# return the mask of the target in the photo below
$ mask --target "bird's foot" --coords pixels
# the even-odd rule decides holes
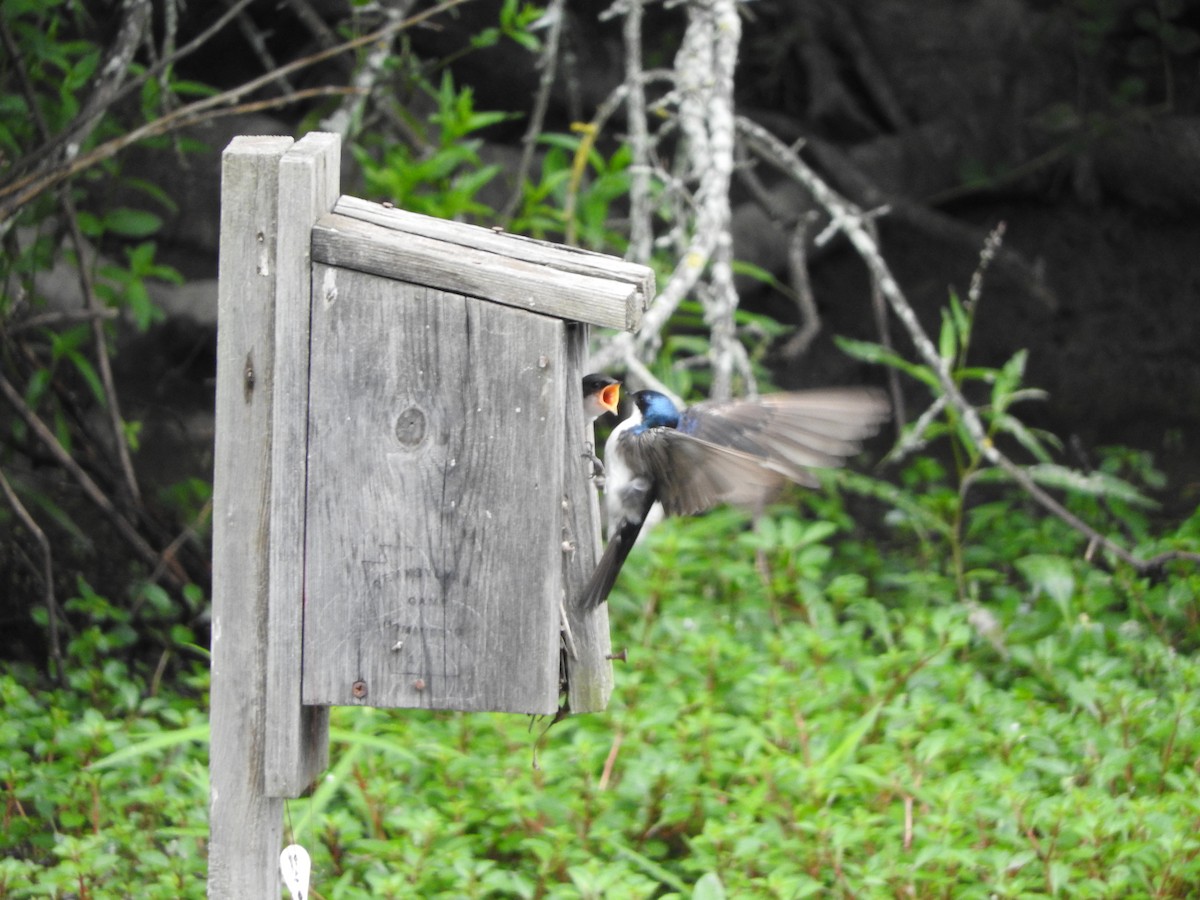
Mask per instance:
[[[603,489],[605,481],[605,468],[603,462],[596,454],[593,445],[589,443],[585,443],[582,456],[590,461],[592,465],[592,472],[591,477],[598,488]]]

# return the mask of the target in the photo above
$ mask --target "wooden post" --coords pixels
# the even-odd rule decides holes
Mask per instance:
[[[340,179],[340,139],[336,134],[308,133],[281,158],[279,169],[279,211],[276,272],[277,286],[274,323],[275,348],[271,448],[269,631],[267,651],[267,728],[265,749],[265,784],[269,796],[298,797],[328,765],[328,708],[302,706],[301,696],[304,564],[307,429],[309,390],[310,309],[312,265],[310,250],[312,225],[332,208],[338,196]]]
[[[208,891],[209,898],[277,898],[280,894],[279,855],[282,836],[282,802],[265,791],[263,750],[266,738],[266,673],[270,476],[273,378],[276,244],[279,161],[294,141],[280,137],[237,137],[223,153],[219,283],[219,318],[214,475],[213,591],[210,768],[210,829]]]

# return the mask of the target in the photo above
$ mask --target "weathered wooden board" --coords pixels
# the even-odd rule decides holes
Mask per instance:
[[[654,271],[646,266],[625,261],[609,255],[472,225],[431,217],[351,196],[341,196],[332,210],[337,214],[383,226],[391,230],[428,237],[476,251],[480,250],[569,272],[625,282],[634,286],[642,296],[635,312],[638,319],[655,290]],[[626,328],[634,328],[638,324],[636,320],[626,322]]]
[[[407,232],[334,213],[321,218],[313,229],[313,260],[333,266],[360,271],[474,297],[564,319],[623,329],[633,327],[640,318],[645,296],[641,288],[629,282],[580,273],[487,250]],[[481,232],[492,242],[500,240],[513,247],[528,247],[528,243],[476,228],[471,233]]]
[[[262,864],[278,857],[282,835],[282,801],[266,796],[262,764],[266,717],[265,703],[270,461],[274,343],[272,337],[275,295],[277,172],[280,159],[292,143],[292,138],[237,138],[227,147],[222,159],[222,195],[219,270],[219,323],[217,366],[212,609],[209,895],[213,899],[280,896],[278,866]]]
[[[316,264],[313,279],[303,699],[305,703],[549,713],[557,708],[564,432],[561,426],[566,396],[564,322],[477,299],[395,282],[346,269]]]
[[[268,604],[265,770],[266,790],[270,796],[298,797],[316,778],[328,763],[328,708],[301,706],[303,599],[303,568],[308,394],[311,226],[333,206],[339,192],[340,138],[334,134],[310,133],[292,146],[279,162],[279,216],[276,261],[275,344],[271,444],[270,546]]]
[[[565,447],[563,505],[564,544],[568,549],[563,558],[563,598],[568,630],[564,637],[568,687],[568,709],[575,714],[605,710],[613,686],[612,664],[608,658],[611,646],[606,603],[593,610],[583,609],[578,602],[600,556],[600,516],[597,495],[592,478],[592,464],[584,450],[594,449],[594,426],[585,423],[581,403],[567,403],[565,411]],[[587,327],[574,324],[567,331],[567,384],[581,384],[587,352]]]

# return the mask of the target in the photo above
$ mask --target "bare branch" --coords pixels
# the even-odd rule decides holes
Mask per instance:
[[[377,42],[367,55],[364,62],[352,76],[354,93],[348,94],[336,110],[321,123],[324,130],[341,135],[345,139],[357,128],[361,126],[364,110],[369,97],[385,74],[387,62],[392,58],[396,34],[392,33]],[[400,22],[407,14],[412,3],[406,3],[402,7],[386,6],[381,9],[388,24]]]
[[[134,550],[139,557],[151,567],[156,567],[162,558],[146,541],[103,491],[61,444],[50,429],[24,401],[20,394],[4,375],[0,375],[0,391],[6,399],[58,464],[70,474],[91,502],[97,506],[112,522],[117,532]],[[168,565],[165,576],[171,587],[179,588],[187,579],[178,563]]]
[[[733,88],[741,26],[734,0],[699,0],[688,5],[688,24],[675,61],[676,90],[671,98],[677,105],[677,124],[683,136],[681,160],[686,172],[672,180],[664,179],[666,191],[681,208],[673,237],[681,244],[678,264],[643,319],[636,335],[619,334],[597,352],[594,363],[600,368],[652,357],[660,344],[662,331],[681,302],[694,290],[703,305],[713,339],[708,356],[714,374],[713,397],[728,397],[736,374],[754,386],[748,359],[736,335],[734,317],[739,302],[733,282],[729,194],[735,159]],[[634,84],[625,83],[626,98],[643,87],[641,77],[631,69]],[[695,193],[690,195],[685,186],[696,183]],[[648,221],[647,209],[637,213]]]
[[[94,318],[109,320],[116,319],[120,315],[117,310],[106,307],[94,310],[87,309],[77,310],[70,310],[37,314],[13,323],[7,323],[4,328],[10,336],[38,328],[51,328],[76,324],[80,322],[87,322]]]
[[[394,33],[416,25],[470,0],[445,0],[438,4],[401,22],[391,23],[375,31],[290,63],[220,94],[198,100],[96,147],[90,151],[51,169],[14,180],[0,187],[0,227],[4,227],[18,209],[48,189],[148,137],[158,136],[223,115],[276,107],[311,97],[347,93],[353,89],[324,87],[297,92],[287,97],[239,104],[242,98],[276,79],[340,54],[383,39]]]
[[[976,409],[965,399],[933,343],[924,331],[880,253],[877,242],[864,223],[865,216],[825,183],[788,147],[760,126],[740,117],[737,125],[748,141],[764,159],[804,185],[831,216],[833,223],[850,241],[867,266],[892,311],[906,328],[919,356],[936,376],[942,395],[960,418],[976,452],[991,464],[1002,470],[1024,491],[1044,508],[1094,543],[1141,572],[1153,571],[1172,559],[1200,560],[1200,554],[1173,552],[1145,560],[1140,559],[1121,544],[1100,532],[1071,512],[1037,483],[1024,469],[999,450],[988,436]]]
[[[308,28],[321,47],[328,48],[336,46],[338,42],[336,34],[327,26],[319,14],[307,0],[283,0],[284,5],[290,7],[298,19]]]
[[[538,89],[526,131],[522,138],[522,154],[515,174],[513,191],[500,216],[501,222],[509,222],[516,213],[524,192],[524,184],[531,171],[537,138],[541,134],[557,69],[560,39],[566,16],[565,0],[551,0],[543,17],[549,24],[547,36],[538,65],[541,70]]]
[[[279,67],[265,41],[261,31],[247,13],[243,10],[238,12],[236,19],[238,29],[257,57],[263,69],[269,72],[277,72]],[[285,76],[280,75],[275,78],[275,82],[282,95],[288,95],[294,93],[295,88]],[[226,6],[233,5],[232,0],[223,0]]]
[[[63,190],[59,198],[76,256],[79,279],[86,309],[91,315],[89,322],[97,368],[104,394],[105,407],[109,415],[109,424],[126,488],[132,501],[137,505],[142,501],[125,434],[112,372],[103,320],[98,314],[103,307],[96,295],[91,269],[86,258],[85,243],[78,221],[78,216],[74,201],[69,190]],[[28,107],[37,110],[37,98],[17,47],[12,44],[11,37],[5,25],[3,39],[16,67]],[[44,120],[40,115],[34,118],[42,140],[48,144],[51,136]],[[102,89],[98,88],[92,96],[101,93]]]
[[[9,181],[16,174],[32,167],[34,174],[54,168],[60,168],[77,156],[82,145],[99,123],[107,110],[121,95],[122,84],[149,22],[151,7],[150,0],[124,0],[122,21],[116,37],[97,73],[94,88],[84,101],[74,119],[62,132],[16,162],[9,170]],[[12,35],[5,35],[6,49],[11,58],[16,58],[15,48],[8,45]],[[0,206],[0,223],[8,217]],[[30,108],[36,112],[38,107],[35,102]],[[26,89],[32,93],[31,86]]]
[[[789,280],[801,320],[800,328],[788,341],[783,351],[786,355],[796,358],[803,356],[821,329],[821,321],[813,293],[808,269],[806,248],[808,239],[808,229],[817,213],[811,212],[800,217],[793,228],[788,250]]]
[[[51,663],[52,671],[56,680],[62,683],[64,676],[63,659],[59,635],[59,611],[54,589],[52,549],[49,539],[23,504],[2,470],[0,470],[0,487],[9,505],[17,517],[32,535],[39,548],[42,558],[42,565],[39,575],[43,582],[43,602],[47,610]]]
[[[645,82],[642,67],[642,27],[643,9],[641,0],[627,0],[623,32],[625,56],[625,76],[624,85],[627,91],[626,119],[629,143],[632,155],[630,169],[630,242],[626,257],[635,262],[648,263],[653,248],[650,143],[646,119]]]

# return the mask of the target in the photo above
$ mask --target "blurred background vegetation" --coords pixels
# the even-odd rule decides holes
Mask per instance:
[[[798,186],[740,156],[730,200],[739,341],[761,388],[894,380],[901,428],[855,468],[751,521],[731,511],[662,526],[633,557],[612,601],[614,644],[630,647],[609,712],[545,727],[513,717],[335,710],[331,772],[309,797],[289,804],[289,827],[314,855],[314,897],[1193,896],[1200,888],[1200,731],[1198,727],[1200,343],[1200,11],[1175,0],[933,2],[762,0],[739,7],[742,33],[735,97],[738,112],[782,139],[872,220],[879,247],[956,388],[975,406],[987,437],[1094,535],[1049,512],[989,459],[928,359],[882,328],[866,267],[844,240],[819,241],[826,213]],[[0,698],[0,897],[203,896],[207,804],[206,689],[219,153],[233,135],[337,130],[346,140],[344,190],[409,209],[620,254],[630,250],[632,156],[626,120],[600,114],[626,81],[629,15],[638,10],[647,86],[675,59],[693,4],[460,2],[0,0]],[[692,400],[711,388],[706,308],[686,297],[645,362],[647,374]],[[650,262],[666,275],[676,263],[670,229],[687,213],[663,206]],[[668,133],[655,150],[669,160],[681,139]]]

